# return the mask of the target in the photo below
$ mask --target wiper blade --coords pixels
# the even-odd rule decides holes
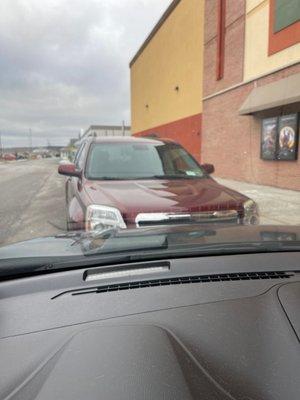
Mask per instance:
[[[148,178],[149,179],[188,179],[201,178],[201,176],[193,175],[183,175],[185,174],[176,175],[171,174],[169,175],[154,175]]]
[[[131,176],[125,177],[127,176],[122,177],[118,177],[102,176],[104,177],[99,177],[95,178],[93,177],[90,179],[105,180],[121,181],[124,180],[140,180],[153,179],[153,176]]]
[[[83,243],[83,242],[88,240],[89,241],[95,239],[107,239],[111,237],[116,234],[119,230],[119,228],[115,227],[108,227],[110,228],[97,229],[90,231],[83,232],[81,231],[72,231],[55,235],[56,240],[57,239],[73,239],[73,241],[70,246],[72,246]]]
[[[141,235],[141,232],[127,230],[123,230],[117,227],[110,227],[101,229],[78,233],[69,233],[56,235],[56,238],[68,238],[73,239],[71,246],[80,245],[82,253],[86,256],[101,254],[125,252],[145,250],[149,250],[166,249],[168,246],[167,234]]]
[[[156,175],[143,176],[119,177],[106,176],[98,177],[89,177],[90,179],[103,180],[121,181],[124,180],[140,180],[161,179],[197,179],[205,177],[203,176],[196,175],[176,174],[164,174],[158,175],[160,174]]]
[[[82,250],[85,256],[89,256],[97,254],[110,254],[138,252],[164,250],[168,249],[168,242],[167,235],[135,236],[133,241],[133,237],[129,235],[121,237],[115,236],[108,238],[99,245],[97,241],[90,240],[89,242],[83,243]]]
[[[101,177],[92,178],[90,179],[105,180],[126,180],[131,178],[121,177],[114,177],[108,176],[105,176]]]

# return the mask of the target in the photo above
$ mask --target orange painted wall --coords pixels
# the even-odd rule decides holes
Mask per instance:
[[[144,130],[134,134],[136,136],[145,136],[155,134],[160,137],[167,138],[171,139],[179,143],[199,161],[200,161],[201,137],[202,115],[201,113],[181,119],[146,130]]]

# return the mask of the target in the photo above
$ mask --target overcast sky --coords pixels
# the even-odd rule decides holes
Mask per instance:
[[[29,145],[28,132],[31,127],[34,146],[46,145],[48,140],[53,144],[66,144],[69,138],[78,135],[80,129],[85,129],[91,124],[121,124],[122,120],[130,124],[129,62],[147,35],[171,1],[167,0],[0,0],[0,131],[4,146]]]

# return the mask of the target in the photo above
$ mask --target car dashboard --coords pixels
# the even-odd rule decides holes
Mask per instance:
[[[85,268],[5,281],[1,282],[0,317],[0,399],[44,400],[57,399],[173,399],[251,399],[256,400],[281,399],[298,400],[300,392],[300,355],[299,350],[300,328],[300,252],[282,253],[251,254],[186,258],[101,267]]]

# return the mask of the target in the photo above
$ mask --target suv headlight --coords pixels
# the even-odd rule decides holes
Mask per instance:
[[[244,214],[243,223],[247,225],[255,225],[259,223],[259,213],[257,204],[252,200],[250,199],[248,200],[246,200],[243,205],[244,209]]]
[[[123,229],[127,227],[120,212],[118,209],[112,207],[97,205],[91,205],[87,207],[86,216],[86,230],[92,230],[111,227],[118,227]]]

